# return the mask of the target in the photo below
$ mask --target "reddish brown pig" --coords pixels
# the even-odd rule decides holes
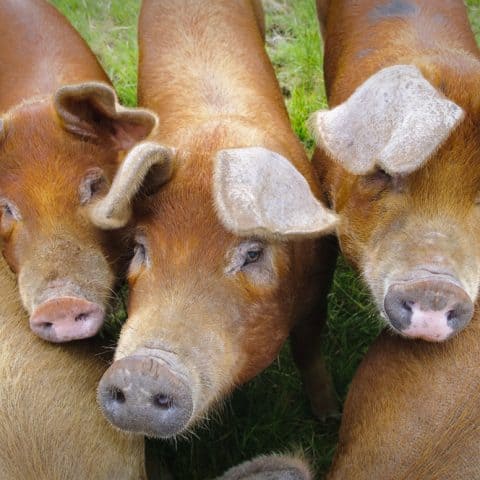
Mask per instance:
[[[5,0],[0,3],[0,216],[0,235],[4,243],[4,255],[11,269],[17,274],[22,303],[30,315],[30,324],[33,331],[46,340],[57,342],[93,336],[102,325],[107,304],[116,275],[121,234],[107,235],[91,223],[88,210],[93,201],[104,192],[124,152],[151,132],[155,124],[155,115],[142,110],[126,109],[120,106],[104,72],[83,40],[60,14],[44,0]]]
[[[359,480],[385,479],[394,480],[470,480],[480,478],[480,369],[480,316],[477,310],[469,328],[460,335],[443,344],[426,344],[425,342],[406,340],[385,332],[374,344],[360,366],[354,378],[345,404],[339,438],[339,445],[328,480],[354,479]]]
[[[311,121],[319,144],[315,159],[331,204],[342,218],[338,231],[342,251],[360,271],[381,313],[393,330],[407,337],[436,341],[445,340],[466,326],[471,319],[480,281],[480,170],[477,165],[480,160],[480,55],[467,19],[464,3],[460,0],[369,0],[358,2],[343,0],[332,2],[318,0],[318,9],[325,41],[325,80],[331,110],[316,113]]]
[[[317,199],[319,193],[311,167],[300,144],[292,132],[277,81],[263,46],[259,2],[242,1],[144,0],[139,23],[140,56],[139,102],[155,111],[161,118],[160,128],[151,141],[135,147],[119,171],[107,196],[94,206],[96,221],[101,227],[119,227],[129,221],[131,196],[151,165],[144,188],[155,193],[148,201],[134,204],[137,229],[135,253],[129,269],[129,318],[122,330],[114,362],[99,384],[99,401],[108,419],[119,428],[158,437],[167,437],[184,432],[205,417],[212,406],[236,387],[253,377],[272,362],[295,323],[294,351],[301,366],[310,365],[309,370],[325,377],[323,364],[303,356],[303,340],[309,344],[317,338],[302,339],[302,322],[320,325],[313,311],[324,308],[324,285],[319,279],[329,258],[322,246],[310,239],[332,229],[337,219]],[[333,400],[328,391],[316,406],[319,412]],[[318,348],[307,349],[318,354]]]
[[[20,302],[14,278],[4,260],[0,258],[0,380],[0,479],[5,480],[62,480],[66,479],[125,480],[146,479],[144,468],[144,443],[142,438],[117,431],[110,426],[96,405],[96,386],[105,369],[106,360],[100,356],[100,348],[89,342],[82,342],[65,349],[45,342],[28,332],[28,320]]]

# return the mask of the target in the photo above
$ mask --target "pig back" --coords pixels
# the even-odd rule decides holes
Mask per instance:
[[[432,344],[419,340],[409,340],[384,332],[371,348],[358,370],[351,385],[344,410],[338,448],[329,479],[381,479],[463,480],[480,478],[480,369],[480,316],[478,309],[471,323],[465,330],[448,342],[441,344]]]
[[[45,0],[1,0],[0,5],[0,64],[0,113],[33,96],[53,94],[60,86],[71,83],[80,83],[86,81],[99,81],[110,83],[105,73],[96,58],[83,39],[63,16]]]
[[[91,343],[85,342],[64,346],[47,343],[32,334],[28,327],[28,319],[20,304],[14,279],[2,258],[0,264],[0,345],[0,479],[5,480],[40,480],[93,479],[103,480],[144,479],[144,450],[143,438],[129,436],[114,430],[102,416],[96,402],[96,386],[106,367],[105,362],[99,355],[99,350]]]

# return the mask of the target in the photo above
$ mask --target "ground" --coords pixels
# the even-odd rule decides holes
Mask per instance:
[[[319,477],[326,471],[334,453],[340,417],[331,418],[322,423],[312,417],[287,345],[279,359],[264,373],[234,394],[218,413],[213,414],[210,422],[197,430],[194,436],[174,442],[150,442],[149,449],[169,463],[177,480],[204,480],[213,477],[232,465],[256,455],[272,451],[301,450],[313,461]],[[311,112],[326,105],[321,66],[322,49],[315,16],[314,0],[264,0],[267,16],[267,48],[276,70],[295,130],[310,153],[313,143],[305,127],[305,122]],[[115,85],[122,101],[129,105],[136,105],[136,23],[140,0],[51,0],[71,21],[99,57]],[[365,290],[354,272],[340,258],[330,299],[329,331],[325,336],[324,347],[334,379],[339,401],[343,400],[355,369],[381,326]],[[480,41],[480,0],[467,0],[469,13],[476,36]],[[123,317],[123,312],[117,312],[116,319]]]

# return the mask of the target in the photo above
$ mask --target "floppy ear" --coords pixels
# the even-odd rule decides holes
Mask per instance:
[[[124,159],[117,172],[106,196],[91,205],[89,212],[90,218],[95,225],[103,229],[113,229],[125,226],[131,218],[131,203],[134,197],[144,182],[146,177],[154,171],[155,177],[154,181],[155,186],[159,186],[169,180],[172,174],[174,150],[170,148],[151,142],[144,142],[135,146]]]
[[[279,154],[261,147],[250,147],[224,150],[219,151],[215,159],[213,186],[215,204],[220,218],[225,228],[239,235],[277,236],[290,238],[297,237],[310,237],[332,230],[338,218],[319,202],[312,193],[306,180],[287,159]]]
[[[96,82],[89,82],[80,84],[61,87],[56,93],[54,99],[54,106],[64,129],[69,132],[94,141],[110,141],[116,150],[128,150],[140,141],[146,138],[157,124],[157,117],[150,111],[138,108],[126,108],[119,105],[114,89],[106,84]]]
[[[378,167],[393,175],[407,174],[421,167],[434,152],[446,139],[464,116],[463,109],[442,95],[426,80],[414,65],[397,65],[383,69],[371,77],[357,89],[347,101],[329,111],[321,111],[314,113],[310,121],[310,127],[319,144],[326,150],[329,155],[351,173],[359,175],[370,173]]]
[[[269,455],[267,456],[262,456],[241,464],[229,470],[222,476],[216,480],[312,480],[313,476],[309,466],[305,461],[292,456],[280,455]]]

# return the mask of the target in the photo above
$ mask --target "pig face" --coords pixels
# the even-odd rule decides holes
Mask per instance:
[[[1,123],[0,160],[0,234],[3,241],[3,253],[10,267],[18,276],[20,295],[24,306],[30,315],[30,324],[33,331],[45,340],[61,342],[94,336],[102,325],[108,300],[114,283],[123,234],[105,234],[90,221],[89,209],[96,198],[106,191],[116,169],[119,154],[147,135],[155,124],[155,117],[149,112],[123,109],[117,104],[115,94],[109,86],[95,83],[60,88],[52,102],[51,98],[35,99],[14,108],[3,115]]]
[[[344,174],[336,179],[333,196],[336,210],[341,214],[341,223],[338,229],[342,249],[346,255],[360,270],[371,291],[380,311],[394,330],[408,337],[437,341],[445,340],[464,327],[471,319],[480,281],[480,251],[478,247],[480,212],[478,208],[480,177],[478,170],[479,132],[468,118],[460,124],[464,116],[462,109],[444,97],[412,66],[397,66],[384,69],[369,79],[343,104],[329,112],[318,112],[312,123],[320,144],[334,161],[338,162],[353,175]]]
[[[135,252],[129,271],[129,318],[122,331],[113,365],[105,374],[99,386],[99,401],[106,416],[116,427],[156,437],[167,437],[184,432],[204,417],[210,408],[233,389],[258,373],[274,360],[292,325],[296,282],[300,281],[301,260],[293,254],[303,247],[288,240],[307,238],[332,228],[336,219],[314,197],[306,180],[283,156],[262,148],[241,148],[193,155],[187,152],[160,153],[163,172],[170,170],[164,165],[175,160],[173,179],[164,186],[144,210],[136,212],[137,232]],[[116,189],[115,180],[111,192]]]

